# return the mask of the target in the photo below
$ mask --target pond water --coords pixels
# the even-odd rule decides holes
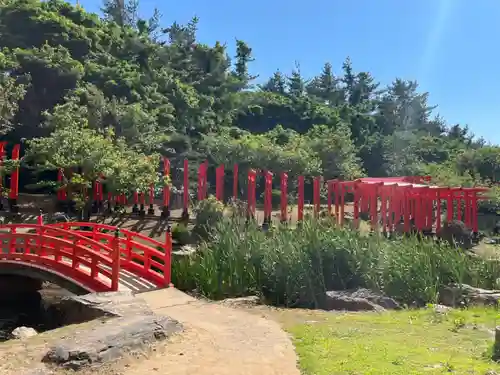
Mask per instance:
[[[60,326],[53,314],[52,307],[65,296],[70,295],[69,292],[52,284],[46,283],[40,292],[24,293],[18,294],[14,296],[0,298],[0,342],[9,340],[12,331],[16,328],[22,326],[34,328],[38,333],[57,328]]]

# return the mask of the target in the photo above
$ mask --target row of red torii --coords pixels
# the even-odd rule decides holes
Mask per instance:
[[[442,201],[446,202],[446,221],[456,220],[462,221],[475,232],[478,232],[477,213],[477,201],[486,197],[481,194],[489,190],[485,188],[455,188],[431,186],[429,177],[401,177],[399,178],[362,178],[352,181],[343,181],[335,179],[326,181],[327,195],[327,212],[335,217],[339,225],[343,225],[345,218],[346,194],[350,193],[352,200],[354,226],[359,226],[360,213],[368,213],[373,231],[381,225],[383,230],[389,232],[393,231],[398,223],[403,223],[403,231],[408,232],[412,227],[418,230],[439,230],[442,225]],[[259,175],[264,176],[264,222],[271,223],[273,182],[274,174],[270,171],[259,171],[252,169],[247,172],[247,203],[249,216],[255,217],[257,207],[256,200],[256,188]],[[287,173],[283,172],[280,175],[280,218],[283,223],[289,221],[290,217],[288,210],[288,188],[289,178]],[[312,177],[313,187],[313,215],[317,217],[322,210],[321,193],[324,182],[321,176]],[[198,201],[207,198],[208,162],[204,161],[198,168]],[[303,220],[305,203],[304,192],[306,178],[299,175],[297,187],[297,218],[299,222]],[[189,185],[188,160],[186,159],[183,166],[183,213],[188,217],[189,205]],[[215,198],[224,202],[225,166],[221,165],[216,168]],[[134,191],[132,198],[136,213],[143,211],[146,204],[146,194]],[[165,185],[163,191],[163,213],[168,217],[170,202],[170,185]],[[125,194],[115,195],[108,193],[108,202],[114,201],[119,205],[128,205],[129,199]],[[237,199],[239,178],[238,163],[233,168],[233,186],[232,197]],[[98,182],[94,186],[94,196],[97,202],[104,202],[102,185]],[[149,213],[154,213],[153,203],[155,199],[154,188],[152,185],[149,192]],[[164,176],[170,176],[170,161],[164,157]],[[60,191],[61,199],[66,199],[64,191]]]
[[[442,225],[442,202],[446,203],[446,221],[457,220],[463,221],[473,232],[478,232],[478,200],[486,198],[483,194],[489,190],[485,188],[439,187],[430,185],[430,176],[420,177],[364,178],[351,181],[344,181],[335,179],[326,181],[327,195],[327,212],[336,218],[336,222],[341,226],[345,220],[346,194],[350,193],[353,209],[353,220],[355,227],[359,225],[360,212],[368,214],[372,229],[380,229],[391,233],[399,223],[403,223],[403,230],[407,232],[414,228],[418,230],[439,230]],[[270,171],[259,171],[252,169],[247,172],[247,203],[249,216],[255,217],[256,209],[256,188],[258,176],[264,175],[264,221],[270,223],[272,213],[272,195],[274,174]],[[134,192],[131,198],[124,194],[115,195],[108,191],[107,201],[110,209],[112,203],[122,206],[127,205],[132,197],[134,212],[140,213],[144,211],[146,204],[146,194],[142,192]],[[288,175],[284,171],[280,175],[280,220],[286,222],[290,219],[288,209]],[[198,201],[206,199],[208,190],[208,160],[198,166]],[[313,215],[318,216],[322,208],[321,189],[326,184],[321,176],[312,177],[313,187]],[[183,216],[189,217],[189,161],[185,159],[183,165]],[[299,176],[297,187],[297,221],[304,219],[304,196],[305,176]],[[220,202],[224,200],[225,165],[220,165],[216,170],[216,187],[215,196]],[[11,173],[10,184],[9,201],[17,201],[19,193],[19,167]],[[165,185],[163,189],[162,217],[168,218],[170,202],[170,185]],[[93,197],[98,205],[104,202],[104,191],[102,182],[96,181],[94,185]],[[238,163],[233,168],[233,197],[237,199],[239,176]],[[151,185],[148,196],[149,205],[148,214],[154,214],[155,189]],[[170,176],[170,162],[168,158],[163,158],[163,176]],[[15,144],[12,153],[12,160],[19,160],[20,146]],[[65,189],[59,189],[57,195],[60,202],[68,199]],[[0,161],[5,155],[5,144],[0,143]],[[58,181],[62,183],[63,175],[61,170],[58,175]]]

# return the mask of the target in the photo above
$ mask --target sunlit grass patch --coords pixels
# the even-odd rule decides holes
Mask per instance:
[[[316,319],[311,322],[288,325],[287,329],[293,335],[302,370],[308,375],[356,374],[399,374],[403,375],[418,374],[485,374],[490,370],[500,371],[500,366],[489,359],[492,345],[494,328],[500,318],[499,312],[494,310],[475,309],[464,311],[452,311],[445,314],[437,313],[432,309],[426,310],[413,310],[381,313],[363,313],[329,314],[324,321]]]

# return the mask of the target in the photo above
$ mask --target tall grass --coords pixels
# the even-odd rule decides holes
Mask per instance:
[[[247,224],[242,218],[223,218],[216,226],[209,241],[203,242],[197,253],[175,259],[173,265],[174,285],[185,290],[196,290],[207,297],[214,299],[259,294],[273,304],[289,306],[321,307],[326,291],[362,287],[379,290],[404,303],[419,305],[436,301],[439,288],[453,282],[466,283],[487,288],[495,285],[499,267],[499,263],[469,256],[460,250],[428,240],[409,238],[390,241],[382,238],[361,236],[358,232],[335,227],[329,220],[314,220],[304,222],[301,228],[275,227],[265,233],[254,224]]]

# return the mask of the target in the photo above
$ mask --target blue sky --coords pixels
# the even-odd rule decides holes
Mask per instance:
[[[256,61],[250,66],[252,73],[260,75],[260,80],[267,78],[277,69],[288,73],[298,61],[304,76],[312,76],[318,73],[325,62],[331,62],[338,72],[345,57],[351,56],[355,70],[369,71],[384,85],[398,77],[418,80],[422,90],[430,92],[430,102],[439,106],[436,111],[450,123],[468,124],[474,133],[493,143],[500,143],[500,133],[498,125],[500,121],[500,75],[493,74],[500,66],[500,51],[497,41],[500,30],[500,0],[482,0],[475,2],[468,0],[294,0],[254,0],[250,1],[232,0],[184,0],[178,1],[156,0],[141,0],[141,12],[143,16],[150,16],[153,8],[158,7],[163,16],[163,24],[167,25],[173,22],[186,23],[195,15],[200,18],[199,37],[201,42],[212,44],[217,40],[228,43],[232,54],[235,37],[246,41],[253,49]],[[98,12],[102,0],[80,0],[80,4],[88,11]]]

